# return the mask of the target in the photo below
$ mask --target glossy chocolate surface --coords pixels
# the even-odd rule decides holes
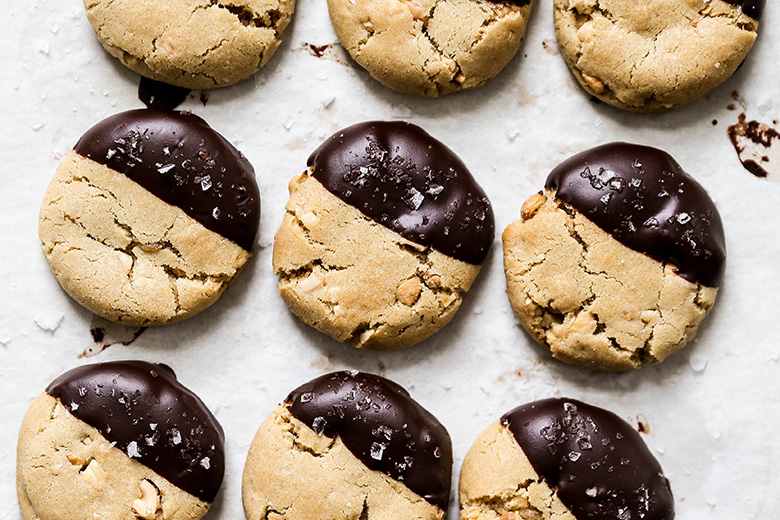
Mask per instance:
[[[578,520],[670,520],[674,518],[674,502],[670,486],[660,466],[636,431],[627,423],[611,412],[572,399],[548,399],[527,404],[514,409],[501,418],[501,423],[509,428],[536,471],[556,492],[558,496]]]
[[[734,5],[741,6],[743,13],[757,20],[761,18],[765,5],[765,0],[725,0],[725,1]]]
[[[124,112],[107,118],[88,131],[74,147],[76,152],[125,175],[165,202],[178,207],[205,227],[236,243],[247,251],[252,251],[259,224],[260,212],[260,197],[252,166],[242,154],[202,119],[189,113],[146,109]]]
[[[489,200],[463,163],[450,149],[417,126],[403,122],[374,122],[357,123],[329,137],[307,160],[314,176],[326,189],[373,220],[415,243],[432,248],[444,254],[474,265],[481,264],[489,252],[494,236],[494,216]]]
[[[625,143],[609,143],[572,156],[554,169],[547,179],[546,188],[557,191],[556,197],[571,206],[627,247],[661,261],[677,266],[676,273],[689,281],[712,287],[719,287],[725,268],[725,238],[721,219],[716,207],[703,187],[684,171],[670,155],[660,149]]]
[[[292,415],[319,434],[331,438],[339,436],[346,447],[370,469],[379,471],[400,482],[430,503],[446,511],[449,499],[453,459],[450,436],[438,420],[411,398],[407,391],[397,384],[379,376],[353,371],[327,374],[305,384],[292,392],[285,402]]]
[[[181,489],[207,502],[213,501],[221,485],[224,472],[224,433],[217,420],[197,396],[178,382],[173,371],[166,365],[135,361],[122,361],[87,365],[74,369],[57,378],[46,390],[49,395],[59,400],[74,416],[95,428],[109,441],[132,458],[151,469]]]

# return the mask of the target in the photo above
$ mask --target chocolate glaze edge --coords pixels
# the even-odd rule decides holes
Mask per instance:
[[[536,471],[556,493],[566,507],[580,520],[613,520],[623,518],[650,520],[672,520],[674,516],[674,501],[670,485],[659,464],[637,432],[621,418],[609,411],[572,399],[545,399],[517,407],[501,417],[501,424],[509,429]]]
[[[327,139],[308,159],[311,173],[327,190],[371,219],[411,241],[467,263],[478,265],[484,261],[492,245],[495,225],[493,211],[487,196],[457,155],[418,126],[403,122],[368,121],[347,127]]]
[[[723,0],[733,5],[740,6],[744,14],[758,20],[761,18],[765,5],[765,0]]]
[[[572,156],[554,169],[547,178],[545,187],[555,192],[556,198],[568,204],[627,247],[663,262],[671,262],[676,268],[675,272],[690,282],[718,288],[725,270],[726,250],[722,221],[717,209],[704,188],[684,170],[668,153],[655,148],[627,143],[616,142],[598,146]]]
[[[339,436],[347,449],[369,469],[379,471],[401,483],[428,502],[446,512],[449,501],[453,460],[451,440],[446,430],[436,418],[410,397],[407,391],[398,384],[376,375],[354,371],[343,371],[323,375],[292,391],[284,402],[291,415],[305,424],[316,433],[331,438]]]
[[[208,229],[235,243],[248,252],[252,252],[259,225],[260,211],[260,197],[253,168],[246,158],[220,134],[214,130],[202,119],[190,113],[166,110],[142,109],[120,113],[103,120],[86,132],[73,148],[77,153],[126,176],[166,203],[179,207],[188,215]]]
[[[213,502],[221,485],[225,469],[224,434],[222,427],[205,405],[195,394],[177,381],[175,374],[168,366],[140,361],[119,361],[87,365],[70,370],[53,381],[46,389],[46,393],[59,401],[73,416],[95,428],[118,449],[154,471],[177,487],[206,502]]]

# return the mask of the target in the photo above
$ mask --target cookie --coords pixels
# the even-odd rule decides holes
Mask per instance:
[[[174,85],[191,89],[207,89],[231,85],[252,75],[271,58],[281,42],[281,34],[289,23],[295,7],[295,0],[226,0],[218,2],[207,0],[84,0],[87,16],[99,40],[107,51],[132,70],[146,77]]]
[[[417,126],[401,122],[367,122],[351,126],[333,135],[309,157],[308,171],[290,181],[290,197],[282,223],[274,239],[273,270],[280,277],[278,291],[293,313],[305,322],[341,342],[348,342],[359,348],[389,349],[406,347],[427,338],[450,321],[462,302],[462,293],[468,291],[490,249],[494,235],[494,218],[490,203],[461,160],[451,150]]]
[[[449,500],[453,458],[450,438],[445,428],[396,383],[372,374],[350,371],[332,373],[319,377],[295,390],[270,415],[259,429],[250,447],[243,475],[243,502],[247,520],[318,520],[351,519],[395,520],[399,519],[442,520]]]
[[[764,0],[657,0],[651,3],[638,3],[632,0],[554,0],[554,18],[559,47],[575,77],[588,93],[609,104],[623,109],[641,112],[659,112],[679,108],[693,102],[728,79],[743,62],[755,41]]]
[[[253,168],[242,154],[197,116],[172,111],[138,110],[113,115],[88,131],[71,151],[57,171],[45,195],[40,212],[39,231],[43,251],[55,276],[67,293],[92,312],[124,325],[159,325],[181,320],[209,307],[235,278],[251,254],[259,223],[260,199]]]
[[[379,82],[396,91],[413,95],[434,97],[479,86],[495,76],[508,64],[521,46],[532,5],[532,0],[383,0],[379,1],[359,0],[327,0],[333,27],[341,44],[358,64],[364,68]]]
[[[503,232],[504,260],[509,300],[522,326],[558,359],[599,371],[636,369],[648,363],[659,363],[694,337],[700,323],[713,306],[725,267],[725,239],[719,212],[705,190],[667,153],[654,148],[624,143],[610,143],[577,154],[554,169],[546,181],[545,189],[524,202],[520,218]]]
[[[483,432],[468,451],[462,465],[460,481],[461,520],[516,520],[539,519],[572,520],[672,520],[674,516],[674,502],[670,486],[658,462],[652,455],[639,435],[628,423],[609,411],[571,399],[547,399],[523,405],[509,412]]]
[[[25,520],[54,520],[66,518],[132,520],[192,520],[201,518],[208,510],[220,487],[224,471],[224,433],[216,419],[197,396],[178,382],[173,371],[168,366],[138,361],[122,361],[78,367],[60,376],[34,401],[26,414],[20,429],[17,452],[17,492],[22,515]]]

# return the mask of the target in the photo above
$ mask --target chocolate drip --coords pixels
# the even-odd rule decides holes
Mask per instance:
[[[224,433],[216,419],[197,396],[178,382],[174,373],[168,366],[140,361],[122,361],[83,366],[69,371],[55,380],[46,390],[49,395],[59,400],[70,413],[96,429],[119,449],[181,489],[207,502],[213,501],[221,485],[224,472]]]
[[[247,251],[252,251],[259,224],[260,210],[260,198],[252,166],[243,155],[202,119],[190,113],[147,109],[124,112],[107,118],[89,130],[74,147],[76,152],[125,175],[165,202],[178,207],[205,227],[236,243]]]
[[[173,110],[184,102],[192,90],[171,85],[144,77],[141,77],[138,94],[140,100],[149,108],[165,110]]]
[[[463,163],[450,149],[417,126],[403,122],[366,122],[351,126],[333,135],[310,156],[307,164],[312,168],[314,177],[329,191],[370,218],[415,243],[432,248],[444,254],[474,265],[482,264],[490,249],[494,236],[494,216],[489,200]]]
[[[453,459],[450,436],[438,420],[411,398],[406,390],[394,382],[375,375],[353,371],[327,374],[305,384],[292,392],[285,402],[292,415],[319,434],[331,438],[339,436],[346,447],[369,469],[379,471],[400,482],[430,503],[446,512],[449,499]]]
[[[610,520],[623,519],[670,520],[674,518],[674,502],[670,486],[660,466],[636,431],[628,424],[613,413],[575,400],[565,399],[548,399],[527,404],[514,409],[501,418],[501,424],[509,428],[536,471],[556,493],[566,507],[580,520]]]
[[[668,153],[654,148],[624,143],[611,143],[587,150],[570,158],[554,169],[547,179],[546,188],[557,191],[556,197],[573,207],[625,246],[663,262],[668,262],[676,266],[676,273],[689,281],[713,287],[719,286],[725,269],[725,239],[721,219],[716,207],[702,186],[686,173]]]
[[[760,20],[765,6],[765,0],[724,0],[733,5],[741,6],[743,13],[757,20]]]

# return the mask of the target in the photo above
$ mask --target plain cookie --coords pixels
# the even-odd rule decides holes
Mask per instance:
[[[459,158],[451,150],[415,125],[397,122],[370,122],[354,125],[333,135],[308,159],[309,170],[290,183],[290,197],[283,220],[274,240],[273,268],[279,279],[278,290],[292,312],[302,320],[337,340],[362,348],[386,349],[406,347],[425,339],[448,323],[460,306],[463,294],[469,289],[491,247],[494,234],[494,219],[490,202]]]
[[[548,177],[544,190],[524,202],[520,218],[503,232],[505,273],[510,304],[523,327],[558,359],[599,371],[636,369],[648,363],[659,363],[694,337],[700,323],[712,307],[725,269],[725,240],[720,215],[705,190],[666,153],[655,148],[616,142],[579,153],[558,166]]]
[[[459,489],[462,520],[672,520],[674,516],[674,501],[669,483],[660,466],[636,431],[627,423],[611,412],[572,399],[547,399],[523,405],[509,412],[481,434],[467,453],[462,465]]]
[[[450,438],[445,428],[396,383],[375,375],[350,371],[324,375],[296,389],[271,414],[259,429],[251,445],[244,470],[243,483],[243,502],[247,520],[396,520],[401,519],[442,520],[449,500],[453,458]]]
[[[659,112],[679,108],[696,100],[728,79],[744,61],[755,40],[765,0],[654,0],[650,2],[637,2],[633,0],[554,0],[554,19],[560,50],[578,81],[587,92],[605,102],[623,109],[641,112]]]
[[[177,86],[193,89],[206,89],[231,85],[252,75],[270,59],[281,42],[280,36],[290,21],[295,5],[295,0],[224,0],[219,2],[208,0],[84,0],[87,16],[104,48],[127,67],[143,76]]]
[[[170,111],[138,110],[111,116],[88,131],[66,157],[45,194],[40,213],[39,235],[47,261],[64,290],[87,309],[108,319],[126,325],[159,325],[181,320],[209,307],[235,278],[251,255],[259,223],[260,198],[252,167],[240,152],[195,115]]]
[[[17,450],[17,492],[22,515],[25,520],[59,520],[64,518],[130,520],[195,520],[205,515],[219,490],[224,472],[224,435],[220,425],[198,397],[179,383],[170,367],[138,361],[124,361],[82,366],[60,376],[33,402],[22,423]]]
[[[332,24],[340,42],[356,62],[368,71],[379,82],[401,93],[433,97],[479,86],[498,74],[510,61],[521,46],[532,4],[531,0],[383,0],[379,1],[359,0],[327,0]]]

